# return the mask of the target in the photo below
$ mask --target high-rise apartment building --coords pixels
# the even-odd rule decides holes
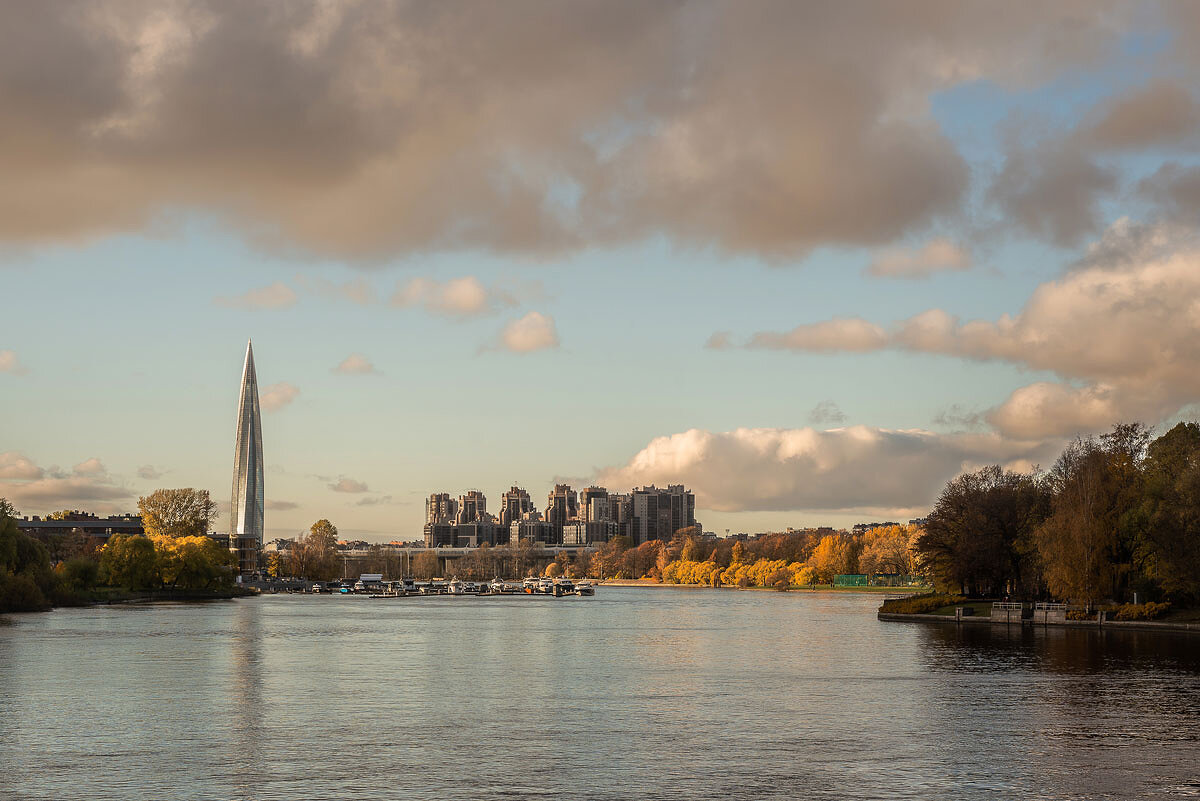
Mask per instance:
[[[506,527],[510,526],[512,522],[521,520],[524,515],[535,510],[528,492],[520,487],[514,486],[503,495],[499,517],[500,526]]]
[[[636,546],[653,539],[670,540],[678,530],[695,526],[695,496],[682,485],[670,485],[666,490],[651,486],[635,489],[631,494],[631,511],[632,515],[630,536]]]
[[[474,522],[486,518],[486,496],[479,490],[470,490],[464,495],[459,497],[457,514],[454,522],[460,525]]]
[[[458,508],[458,502],[448,493],[433,493],[426,499],[426,524],[448,523],[454,521]]]
[[[580,517],[585,522],[600,521],[609,519],[608,496],[607,488],[591,486],[580,492]]]
[[[578,519],[579,515],[579,510],[577,493],[568,484],[558,484],[548,496],[545,518],[552,526],[560,527],[570,521]]]

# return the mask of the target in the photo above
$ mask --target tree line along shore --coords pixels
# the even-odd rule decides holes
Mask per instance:
[[[1142,424],[1121,424],[1107,434],[1072,441],[1050,469],[1019,472],[992,466],[958,476],[945,486],[923,526],[886,525],[863,532],[790,531],[747,540],[702,538],[697,530],[683,529],[668,541],[652,540],[636,547],[620,536],[591,552],[559,553],[553,561],[538,560],[530,543],[476,549],[455,562],[454,569],[465,580],[488,580],[498,575],[637,580],[696,586],[789,589],[832,585],[837,575],[885,575],[906,584],[926,582],[934,588],[931,594],[888,602],[894,612],[936,613],[966,599],[1069,602],[1082,617],[1103,609],[1127,619],[1187,618],[1200,606],[1200,425],[1187,421],[1156,438]],[[231,553],[204,534],[216,508],[205,491],[161,489],[138,501],[147,536],[113,536],[105,545],[51,554],[44,544],[17,531],[12,506],[0,498],[0,611],[22,611],[103,600],[124,593],[228,593],[234,585]],[[320,580],[338,577],[337,528],[323,518],[288,552],[268,555],[268,573]],[[416,578],[435,578],[439,562],[433,552],[416,556],[409,568]],[[390,574],[396,569],[382,552],[376,572]]]

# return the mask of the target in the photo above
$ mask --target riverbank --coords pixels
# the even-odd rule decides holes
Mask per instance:
[[[623,588],[642,587],[697,590],[702,589],[765,591],[778,592],[775,587],[750,587],[724,586],[714,587],[707,585],[663,583],[648,579],[624,580],[614,579],[599,582],[598,586]],[[787,590],[794,592],[842,592],[888,594],[917,594],[929,592],[929,588],[858,586],[807,585],[802,586],[793,585]]]
[[[1138,630],[1187,633],[1200,634],[1200,622],[1194,623],[1185,622],[1092,620],[1076,621],[1072,620],[1043,622],[1026,619],[1013,621],[995,620],[988,616],[967,616],[960,618],[948,615],[891,613],[879,611],[876,616],[880,621],[968,625],[1028,626],[1047,627],[1086,628],[1102,630]]]

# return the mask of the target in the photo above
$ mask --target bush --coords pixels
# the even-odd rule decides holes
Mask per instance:
[[[942,607],[963,603],[967,599],[963,596],[935,593],[916,595],[906,598],[886,600],[880,608],[880,612],[903,614],[922,614],[931,612]]]
[[[0,570],[0,612],[21,612],[40,611],[48,609],[50,605],[38,584],[28,575],[24,573],[13,574],[6,571]]]
[[[1073,609],[1066,612],[1065,619],[1071,621],[1092,621],[1096,619],[1096,613],[1091,611]]]
[[[1124,604],[1118,607],[1114,616],[1115,620],[1123,621],[1152,620],[1162,617],[1169,611],[1170,603],[1162,603],[1148,602],[1144,604]]]

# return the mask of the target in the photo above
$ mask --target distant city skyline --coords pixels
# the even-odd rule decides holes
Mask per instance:
[[[878,3],[865,15],[853,4],[779,3],[751,16],[738,4],[601,3],[558,15],[519,1],[465,6],[289,4],[289,14],[264,14],[256,4],[194,4],[178,14],[125,5],[110,18],[54,3],[0,7],[0,53],[17,54],[21,69],[0,69],[7,124],[0,134],[0,274],[7,301],[0,331],[0,494],[29,516],[67,508],[126,513],[156,487],[204,487],[221,503],[217,529],[236,527],[227,499],[233,374],[252,337],[261,387],[265,537],[293,536],[326,517],[348,538],[419,540],[426,496],[440,488],[481,487],[496,501],[507,487],[687,485],[706,529],[748,532],[922,517],[948,479],[983,464],[1048,468],[1068,440],[1135,419],[1160,428],[1200,415],[1200,67],[1196,3]]]

